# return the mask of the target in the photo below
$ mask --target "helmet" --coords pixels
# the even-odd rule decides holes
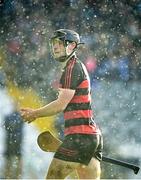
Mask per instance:
[[[58,29],[60,30],[56,30],[54,33],[54,36],[51,38],[58,38],[62,40],[72,42],[76,42],[77,45],[81,44],[85,44],[80,42],[80,38],[78,33],[72,30],[66,29]]]
[[[63,61],[64,61],[68,59],[74,52],[78,45],[83,44],[85,43],[80,42],[80,38],[78,33],[72,30],[66,29],[58,29],[60,30],[56,30],[54,33],[52,39],[51,37],[51,41],[54,39],[58,38],[59,39],[64,42],[64,46],[67,47],[68,42],[75,42],[76,44],[76,46],[74,50],[71,54],[71,55],[68,56],[66,55],[61,58],[61,57],[58,59],[56,60]]]

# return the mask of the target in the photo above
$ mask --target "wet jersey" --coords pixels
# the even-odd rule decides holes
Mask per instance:
[[[100,130],[99,129],[96,125],[94,121],[92,109],[91,104],[91,97],[90,80],[86,68],[83,63],[79,61],[76,57],[72,57],[67,63],[63,71],[60,81],[60,88],[71,89],[75,90],[75,93],[73,97],[65,109],[64,112],[65,127],[64,132],[65,135],[78,133],[81,134],[100,134]]]

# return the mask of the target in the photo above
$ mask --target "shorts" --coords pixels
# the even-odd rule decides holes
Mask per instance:
[[[90,161],[92,158],[93,157],[99,160],[100,162],[102,159],[103,141],[103,139],[101,135],[97,134],[72,134],[66,136],[63,142],[59,147],[56,152],[54,156],[54,158],[57,158],[66,161],[75,162],[83,164],[88,165]]]

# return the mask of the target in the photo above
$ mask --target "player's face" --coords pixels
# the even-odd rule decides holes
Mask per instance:
[[[54,58],[56,59],[62,57],[66,55],[66,52],[63,41],[59,40],[61,39],[56,38],[51,41],[51,46]]]

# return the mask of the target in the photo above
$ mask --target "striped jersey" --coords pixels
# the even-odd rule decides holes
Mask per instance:
[[[65,135],[74,134],[99,134],[101,133],[99,129],[94,121],[92,109],[91,104],[91,96],[90,81],[88,73],[83,63],[78,60],[74,55],[67,63],[63,70],[63,72],[60,81],[60,88],[71,89],[75,90],[75,93],[73,97],[65,109],[64,112],[65,127],[64,132]]]

